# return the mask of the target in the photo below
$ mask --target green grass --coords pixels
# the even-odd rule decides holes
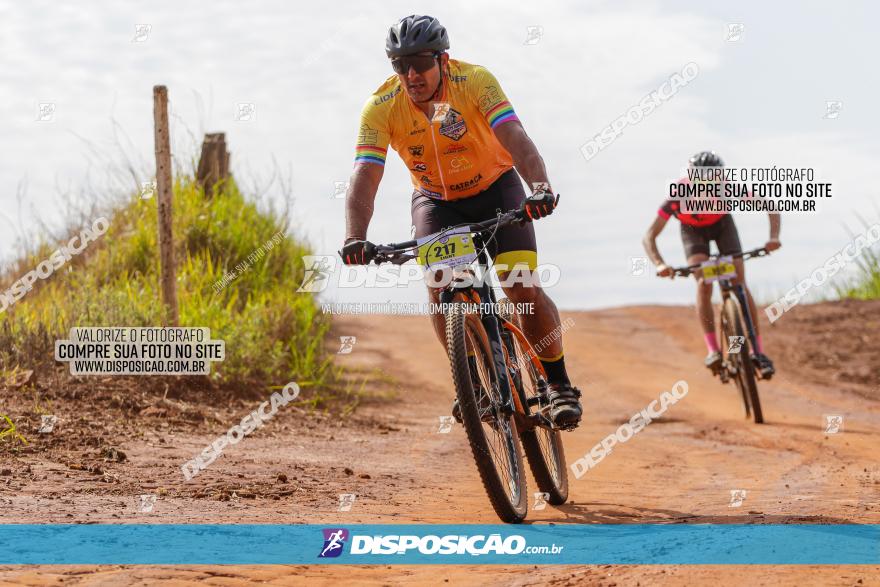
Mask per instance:
[[[859,257],[854,260],[856,266],[855,275],[840,283],[834,283],[834,289],[837,297],[841,299],[850,299],[869,300],[880,299],[880,255],[876,248],[865,248]],[[859,219],[866,230],[870,226],[864,219]]]
[[[222,384],[238,385],[255,383],[278,385],[297,380],[303,388],[313,388],[312,398],[335,377],[332,357],[323,352],[323,339],[330,325],[311,294],[296,293],[304,273],[302,257],[311,251],[288,233],[288,219],[273,211],[260,210],[242,195],[233,181],[227,181],[213,198],[206,199],[200,187],[191,178],[183,177],[174,182],[174,235],[177,264],[177,282],[180,326],[210,327],[212,338],[226,340],[226,360],[212,364],[212,377]],[[106,216],[111,221],[106,233],[45,280],[39,280],[33,289],[0,315],[0,369],[30,368],[54,363],[54,339],[65,337],[72,326],[155,326],[163,324],[163,307],[160,301],[156,199],[133,199]],[[0,278],[2,290],[46,258],[59,244],[45,241],[30,254],[24,256]],[[263,245],[267,253],[219,291],[212,286]],[[266,244],[275,237],[271,251]]]
[[[841,299],[850,299],[869,300],[880,299],[880,255],[872,251],[865,250],[856,262],[858,269],[855,277],[841,284],[834,284],[836,295]]]
[[[10,418],[4,414],[0,414],[0,440],[9,440],[13,441],[17,440],[23,444],[28,444],[26,438],[18,432],[16,426]]]

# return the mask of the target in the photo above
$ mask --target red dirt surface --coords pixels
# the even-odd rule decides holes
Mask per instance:
[[[358,337],[352,353],[337,358],[345,366],[384,374],[353,417],[312,414],[291,404],[187,483],[179,467],[270,395],[268,390],[254,390],[253,399],[237,399],[188,391],[152,389],[139,380],[89,380],[84,384],[60,385],[54,380],[1,391],[0,413],[8,413],[31,443],[26,447],[0,440],[0,523],[497,523],[473,463],[463,430],[457,424],[448,435],[438,433],[439,416],[449,415],[453,395],[449,366],[426,317],[367,316],[339,318],[333,333]],[[777,361],[778,377],[759,385],[767,424],[758,426],[746,420],[735,387],[722,385],[702,367],[703,345],[692,308],[654,306],[562,313],[575,324],[564,336],[569,373],[584,392],[585,420],[578,430],[563,435],[569,464],[679,379],[687,380],[690,393],[667,412],[578,481],[572,477],[569,503],[529,513],[528,523],[880,523],[880,400],[880,362],[876,352],[880,302],[845,302],[796,307],[771,326],[762,315],[766,351]],[[601,566],[430,567],[426,566],[329,567],[279,566],[78,566],[0,567],[0,585],[155,585],[344,584],[605,585],[880,585],[880,568],[864,566]],[[36,408],[60,418],[52,434],[39,434]],[[825,434],[825,414],[844,415],[843,433]],[[742,508],[728,507],[732,488],[749,491]],[[358,494],[351,511],[338,512],[339,493]],[[157,496],[152,512],[140,512],[140,493]]]

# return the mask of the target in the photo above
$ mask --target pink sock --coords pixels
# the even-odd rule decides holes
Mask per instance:
[[[762,339],[761,335],[756,335],[756,340],[757,352],[761,354],[764,354]]]
[[[708,348],[709,352],[720,352],[720,350],[715,333],[705,333],[704,336],[705,342]]]

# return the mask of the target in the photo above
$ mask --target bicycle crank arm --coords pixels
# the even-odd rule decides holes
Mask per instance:
[[[519,432],[530,431],[540,427],[547,428],[552,428],[552,422],[539,413],[531,414],[527,416],[519,412],[514,412],[514,418]]]

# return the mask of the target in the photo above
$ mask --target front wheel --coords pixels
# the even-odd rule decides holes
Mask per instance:
[[[503,414],[499,379],[494,366],[489,338],[478,314],[465,311],[464,304],[454,304],[446,317],[446,330],[447,348],[463,423],[480,476],[493,508],[503,522],[519,523],[526,517],[528,504],[522,453],[517,438],[517,428],[512,416]],[[474,388],[478,382],[480,394]],[[472,374],[471,362],[476,370]],[[474,359],[468,360],[469,353]]]
[[[731,296],[724,303],[721,320],[722,340],[726,363],[735,369],[734,378],[736,384],[742,395],[747,418],[751,414],[756,424],[764,423],[754,368],[751,360],[749,339],[742,326],[742,315],[738,301]],[[731,346],[731,337],[735,337],[742,342],[738,352],[730,352]]]

